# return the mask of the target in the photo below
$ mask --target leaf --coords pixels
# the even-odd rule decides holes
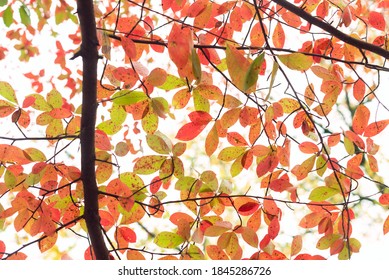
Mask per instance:
[[[104,131],[100,130],[96,130],[95,133],[95,142],[96,148],[97,148],[104,151],[110,151],[111,149],[111,145],[110,140],[108,136]]]
[[[242,228],[242,237],[245,242],[251,246],[255,248],[258,248],[259,241],[258,236],[255,231],[251,228],[247,226]]]
[[[53,247],[56,243],[58,236],[58,235],[55,231],[55,233],[39,241],[38,245],[41,252],[41,253],[45,252]]]
[[[383,231],[384,235],[388,233],[389,231],[389,215],[384,222],[383,227]]]
[[[8,7],[4,10],[3,14],[2,18],[3,16],[3,21],[6,27],[10,27],[10,26],[13,22],[13,12],[12,5],[8,5]]]
[[[164,231],[157,234],[154,240],[154,243],[158,246],[162,248],[166,248],[171,249],[175,248],[179,245],[185,241],[184,238],[177,234],[172,232],[171,232]]]
[[[227,147],[221,150],[218,156],[218,159],[224,161],[230,161],[234,160],[244,153],[245,152],[247,148],[245,147],[237,147],[233,146],[235,147]]]
[[[6,247],[4,242],[0,240],[0,259],[1,259],[6,251]]]
[[[319,239],[316,245],[316,248],[320,250],[325,250],[331,247],[333,243],[341,238],[341,235],[339,234],[329,234],[324,236]]]
[[[384,193],[386,194],[382,194],[379,198],[379,203],[383,205],[389,205],[389,193]]]
[[[148,99],[148,96],[143,92],[139,91],[121,90],[113,95],[111,98],[112,98],[114,104],[121,105],[130,105]]]
[[[137,57],[136,46],[134,42],[128,37],[122,36],[120,41],[125,52],[129,59],[134,59]]]
[[[167,74],[166,80],[165,81],[162,85],[158,86],[157,87],[166,91],[182,87],[187,85],[186,80],[170,74]],[[185,90],[187,90],[186,88]]]
[[[193,18],[197,16],[204,11],[207,6],[208,2],[208,0],[198,0],[200,1],[195,1],[193,4],[192,3],[188,9],[187,14],[187,16]]]
[[[310,154],[319,152],[319,149],[317,145],[311,142],[306,141],[299,144],[299,146],[300,151],[302,151],[304,153]]]
[[[145,174],[143,175],[151,174],[159,170],[162,164],[166,159],[166,156],[152,155],[148,156],[144,156],[138,159],[135,163],[134,168],[133,168],[135,173],[140,174]]]
[[[302,248],[302,236],[300,235],[296,235],[298,236],[294,236],[292,241],[291,248],[291,256],[297,255],[301,250]]]
[[[248,144],[246,140],[244,139],[242,135],[236,132],[230,132],[228,133],[227,134],[227,140],[231,145],[236,146],[248,146]]]
[[[293,53],[291,54],[280,55],[279,54],[278,59],[291,70],[306,71],[312,66],[313,62],[312,57],[305,55],[301,53]]]
[[[206,138],[205,143],[205,148],[206,154],[210,157],[216,150],[218,146],[219,142],[219,138],[217,130],[216,123],[215,123],[209,132]]]
[[[326,200],[331,197],[339,193],[341,191],[338,189],[336,189],[328,187],[318,187],[311,191],[309,198],[310,200],[318,202]]]
[[[202,73],[200,61],[199,57],[195,49],[192,49],[191,56],[192,65],[192,69],[195,79],[196,77],[197,83],[200,83],[202,75]]]
[[[296,111],[301,108],[301,106],[299,102],[295,99],[291,98],[282,98],[277,102],[281,104],[283,111],[286,114],[290,114]]]
[[[365,129],[364,136],[367,137],[371,137],[375,136],[385,129],[388,124],[389,124],[389,120],[382,120],[369,124]]]
[[[31,23],[30,15],[30,11],[29,11],[27,6],[23,4],[19,9],[19,16],[20,14],[21,21],[25,26],[29,26]]]
[[[280,226],[279,221],[277,217],[274,217],[271,221],[268,228],[268,235],[270,239],[275,239],[277,237],[280,230]]]
[[[190,28],[181,27],[175,23],[172,28],[170,33],[168,37],[168,49],[169,55],[172,61],[176,64],[177,68],[184,68],[188,61],[193,47],[192,32]]]
[[[168,154],[171,152],[171,148],[168,145],[163,138],[155,134],[148,134],[146,137],[146,141],[149,147],[154,151],[160,154]]]
[[[385,30],[386,24],[385,19],[382,13],[374,11],[370,11],[368,18],[368,21],[370,25],[374,28],[379,29],[377,30],[383,31]]]
[[[300,221],[299,226],[303,228],[312,228],[318,225],[319,223],[323,218],[323,213],[317,212],[312,212],[303,217]]]
[[[229,44],[227,44],[226,51],[226,60],[228,72],[233,84],[240,90],[244,90],[245,84],[244,86],[246,75],[246,74],[250,66],[250,62],[245,58],[242,52],[236,49],[236,48]]]
[[[186,124],[180,128],[176,135],[176,138],[182,141],[188,141],[192,140],[198,136],[204,129],[206,126],[206,124],[196,124],[192,122]]]
[[[16,95],[14,90],[10,84],[6,82],[0,82],[0,95],[7,99],[8,100],[16,104],[18,103],[17,100]]]
[[[356,108],[355,113],[353,117],[352,124],[352,128],[354,132],[360,135],[362,135],[368,125],[369,120],[370,116],[370,111],[366,106],[361,104]]]
[[[358,79],[353,85],[353,95],[355,99],[359,102],[361,102],[363,99],[365,94],[366,86],[363,80],[364,79]]]
[[[250,88],[255,85],[256,85],[258,78],[259,72],[264,61],[264,52],[263,52],[259,55],[258,55],[250,65],[248,70],[245,76],[243,84],[243,89],[245,92]]]
[[[207,245],[206,248],[206,252],[210,259],[215,260],[227,260],[229,259],[227,255],[219,246],[215,245]]]
[[[276,26],[272,34],[272,38],[274,46],[277,48],[282,48],[284,47],[285,39],[285,33],[282,26],[280,22],[277,22]]]

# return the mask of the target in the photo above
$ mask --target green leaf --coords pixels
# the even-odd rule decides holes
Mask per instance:
[[[311,66],[312,66],[313,62],[312,58],[301,53],[291,53],[293,54],[279,55],[278,58],[284,65],[293,70],[304,71],[308,70]]]
[[[309,199],[317,202],[324,201],[329,198],[339,193],[339,189],[337,189],[326,187],[318,187],[311,191],[311,192],[309,196]]]
[[[108,120],[104,121],[97,126],[97,128],[103,131],[107,134],[109,135],[113,135],[120,131],[120,130],[122,127],[122,125],[110,119],[111,120]]]
[[[121,90],[113,95],[112,98],[113,103],[119,105],[130,105],[147,99],[149,97],[143,92],[139,91]]]
[[[244,81],[244,91],[246,91],[251,87],[255,85],[258,79],[259,72],[262,64],[264,60],[264,52],[263,52],[258,56],[257,56],[251,64],[245,76]]]
[[[146,175],[151,174],[159,170],[163,162],[166,160],[166,156],[152,155],[150,156],[144,156],[138,159],[136,162],[134,166],[134,172],[138,174],[141,174]]]
[[[201,68],[200,60],[198,55],[195,49],[193,47],[191,55],[192,65],[192,70],[195,77],[197,81],[198,84],[201,80],[202,73]]]
[[[63,104],[62,96],[58,90],[54,89],[47,94],[47,103],[53,107],[54,108],[61,108]]]
[[[179,78],[173,75],[169,74],[168,74],[166,78],[166,81],[160,86],[157,87],[166,91],[182,87],[187,85],[185,79]]]
[[[339,234],[329,234],[320,238],[317,243],[316,248],[320,250],[325,250],[331,247],[332,244],[337,240],[341,238],[341,235]]]
[[[110,112],[111,120],[119,125],[123,123],[126,120],[127,114],[125,110],[122,105],[113,104],[113,105]]]
[[[230,161],[234,160],[244,153],[245,152],[247,148],[245,147],[236,146],[232,147],[227,147],[221,150],[217,158],[223,161]]]
[[[158,246],[162,248],[166,248],[171,249],[175,248],[179,245],[185,241],[185,239],[179,235],[175,233],[165,231],[158,234],[157,235],[154,240],[154,243]]]
[[[23,4],[19,9],[19,13],[21,18],[21,22],[26,26],[29,26],[31,23],[30,15],[30,11],[28,10],[27,6]]]
[[[146,140],[149,147],[154,151],[160,154],[169,154],[171,150],[163,138],[155,134],[149,134],[146,136]]]
[[[8,0],[0,0],[0,6],[5,6],[7,4]],[[0,212],[1,212],[1,211],[0,210]]]
[[[3,17],[4,25],[5,23],[6,27],[9,27],[13,22],[13,11],[11,7],[11,5],[9,5],[6,10],[5,9],[3,13]]]
[[[10,84],[6,82],[0,82],[0,95],[7,99],[8,100],[16,104],[18,103],[17,100],[16,95],[14,90]]]

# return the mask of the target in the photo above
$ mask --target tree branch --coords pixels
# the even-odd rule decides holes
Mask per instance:
[[[316,26],[329,33],[340,40],[359,49],[369,51],[388,59],[389,57],[389,51],[386,50],[380,47],[358,39],[352,37],[342,32],[336,28],[325,22],[317,18],[306,12],[302,9],[285,0],[272,0],[276,3],[310,23]]]
[[[82,41],[80,55],[83,59],[82,106],[81,129],[80,137],[81,151],[81,178],[83,183],[85,210],[84,216],[94,253],[96,259],[105,260],[109,259],[109,254],[101,231],[98,202],[98,190],[96,181],[95,166],[95,130],[97,106],[97,70],[98,52],[97,48],[98,42],[96,31],[96,25],[94,13],[93,0],[77,0],[77,10],[80,22]]]

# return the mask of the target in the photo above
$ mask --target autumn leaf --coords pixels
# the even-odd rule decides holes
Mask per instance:
[[[389,120],[380,120],[382,121],[377,121],[370,124],[365,128],[364,135],[366,137],[371,137],[375,136],[385,129],[389,123]]]
[[[183,68],[187,63],[191,54],[193,46],[192,36],[192,32],[189,28],[181,27],[177,24],[174,24],[168,37],[168,47],[169,55],[172,60],[178,68]]]
[[[293,54],[279,55],[278,54],[278,59],[290,69],[293,70],[303,71],[307,71],[312,66],[313,62],[312,58],[309,56],[299,53],[291,53]]]
[[[181,244],[185,241],[181,236],[172,232],[170,232],[164,231],[157,234],[154,240],[154,243],[158,246],[162,248],[167,248],[171,249],[175,248]]]
[[[384,31],[386,26],[385,18],[384,18],[383,14],[375,11],[370,11],[368,18],[369,24],[373,27],[379,30]]]

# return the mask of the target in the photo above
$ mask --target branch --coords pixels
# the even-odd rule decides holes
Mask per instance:
[[[316,26],[329,33],[340,40],[359,49],[367,50],[383,57],[387,59],[389,58],[389,51],[386,50],[380,47],[361,40],[356,39],[342,32],[336,28],[314,16],[306,12],[302,9],[285,0],[272,0],[276,3],[305,20],[309,23]]]
[[[93,0],[77,0],[77,10],[80,22],[82,41],[80,53],[83,59],[82,106],[81,129],[80,135],[81,155],[81,178],[83,183],[85,208],[84,216],[91,242],[96,259],[105,260],[109,260],[109,255],[100,226],[100,222],[98,200],[98,190],[96,181],[95,166],[95,132],[97,105],[97,72],[98,52],[97,48],[98,42],[96,31],[96,25],[94,11]]]

